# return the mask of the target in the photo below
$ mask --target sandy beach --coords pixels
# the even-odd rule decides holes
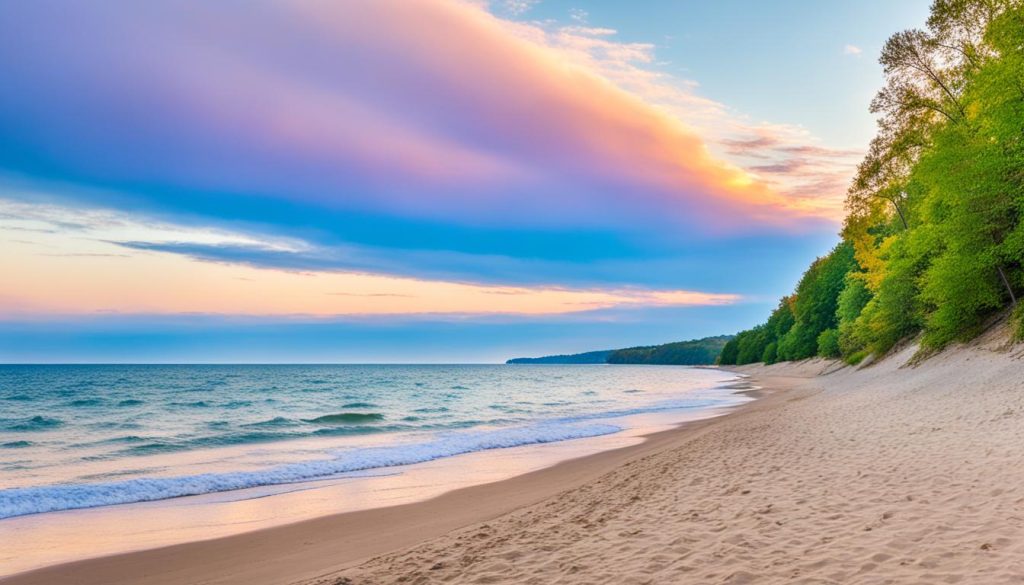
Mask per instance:
[[[237,536],[55,566],[6,579],[3,583],[301,583],[305,585],[381,583],[1019,583],[1024,575],[1024,351],[1007,343],[1007,331],[997,328],[968,347],[953,348],[913,366],[913,345],[880,362],[858,369],[823,360],[738,368],[763,390],[763,397],[724,416],[656,434],[642,444],[569,461],[513,479],[454,491],[426,502],[333,516]]]

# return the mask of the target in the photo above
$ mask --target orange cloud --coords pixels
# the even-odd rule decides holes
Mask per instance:
[[[39,69],[53,70],[55,75],[15,80],[28,91],[90,96],[85,102],[27,104],[24,110],[50,123],[68,116],[67,134],[46,154],[73,168],[87,167],[89,175],[166,187],[148,195],[163,206],[185,205],[186,198],[166,195],[177,191],[238,193],[303,206],[306,213],[358,211],[384,213],[473,225],[595,227],[632,232],[684,227],[698,231],[742,231],[753,226],[786,226],[799,221],[809,212],[743,169],[710,154],[704,138],[680,114],[651,101],[657,81],[629,65],[651,59],[650,45],[614,42],[609,30],[574,25],[551,35],[538,27],[501,20],[478,4],[458,1],[352,0],[342,3],[302,0],[240,12],[220,3],[205,3],[186,11],[159,2],[143,10],[131,2],[101,18],[89,12],[68,16],[81,47],[65,42],[46,44],[44,34],[28,43]],[[145,36],[145,44],[129,47],[117,44],[128,32]],[[716,105],[693,97],[684,105],[703,111]],[[76,80],[82,87],[51,86],[64,77]],[[148,112],[152,115],[126,118],[123,112]]]
[[[625,288],[588,288],[496,286],[346,272],[295,272],[198,261],[176,254],[130,251],[94,237],[100,234],[64,234],[26,227],[17,240],[8,238],[0,252],[0,273],[13,276],[0,280],[0,316],[121,313],[170,314],[193,313],[259,316],[291,316],[390,315],[423,313],[551,315],[619,307],[698,306],[730,304],[740,300],[739,295],[676,290],[652,290]],[[0,234],[12,234],[11,225],[0,226]],[[232,236],[205,234],[205,239],[224,239]],[[113,228],[128,231],[140,229],[131,225]]]

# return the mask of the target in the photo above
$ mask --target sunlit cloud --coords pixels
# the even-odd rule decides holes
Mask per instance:
[[[766,126],[762,128],[751,128],[744,138],[727,138],[719,141],[720,146],[759,180],[772,185],[776,189],[786,193],[795,205],[801,205],[824,216],[836,218],[843,217],[843,197],[857,163],[863,155],[861,150],[831,148],[816,144],[803,130],[790,128]]]
[[[849,55],[858,56],[862,54],[863,50],[859,47],[855,45],[850,44],[846,44],[843,48],[843,55]]]
[[[574,21],[581,23],[586,23],[589,17],[589,13],[585,10],[580,8],[571,8],[569,11],[570,18]]]
[[[712,154],[694,119],[715,115],[723,108],[638,67],[652,61],[653,45],[617,42],[611,30],[586,24],[585,16],[564,30],[502,20],[475,3],[381,1],[274,3],[238,11],[233,3],[199,3],[184,11],[176,4],[111,3],[104,9],[64,7],[58,20],[45,3],[4,5],[0,33],[18,52],[0,58],[0,71],[8,82],[0,92],[0,116],[18,116],[5,127],[32,129],[3,138],[22,155],[0,162],[19,174],[46,173],[57,179],[125,192],[144,207],[224,216],[248,199],[256,220],[280,223],[276,208],[287,205],[296,221],[339,221],[350,212],[389,214],[465,225],[548,226],[673,234],[685,225],[694,234],[791,227],[818,211]],[[122,43],[136,35],[146,40],[127,51]],[[215,204],[230,195],[232,203]]]
[[[655,44],[619,41],[615,29],[594,27],[586,25],[586,14],[582,12],[582,19],[567,25],[555,23],[533,23],[513,28],[514,32],[560,53],[564,58],[600,75],[652,105],[669,113],[703,139],[708,149],[722,161],[752,174],[732,179],[733,184],[752,185],[761,183],[782,196],[780,212],[816,216],[838,221],[842,216],[842,201],[862,150],[824,148],[815,137],[799,126],[755,121],[725,104],[700,96],[698,82],[667,74],[652,65],[657,61]],[[767,178],[755,168],[750,158],[792,157],[797,155],[813,156],[821,175],[808,180],[807,174],[798,173],[787,176],[782,172]]]
[[[502,0],[499,4],[504,11],[514,16],[519,16],[527,12],[541,0]]]
[[[0,318],[33,316],[127,314],[212,314],[250,316],[293,316],[320,317],[428,314],[471,315],[552,315],[628,307],[714,306],[739,302],[740,295],[682,290],[643,289],[632,287],[497,286],[349,271],[330,264],[273,268],[224,255],[214,261],[189,253],[185,249],[223,249],[303,257],[309,246],[298,241],[261,241],[249,235],[165,224],[140,224],[117,212],[86,210],[73,213],[81,223],[70,224],[62,220],[72,212],[49,206],[6,204],[0,208],[0,237],[17,229],[26,236],[7,239],[0,251],[0,272],[18,277],[0,280]],[[122,238],[145,238],[145,243]],[[50,229],[65,223],[63,230]]]

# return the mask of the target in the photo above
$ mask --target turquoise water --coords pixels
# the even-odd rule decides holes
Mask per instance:
[[[476,451],[599,436],[623,431],[622,417],[649,412],[690,412],[731,405],[741,400],[727,387],[736,377],[717,370],[650,366],[366,365],[0,366],[0,518],[68,509],[144,501],[325,478],[349,472],[416,463]]]

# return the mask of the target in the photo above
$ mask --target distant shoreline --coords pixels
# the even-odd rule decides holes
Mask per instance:
[[[619,349],[590,351],[585,353],[552,355],[532,358],[526,357],[508,359],[505,364],[559,364],[563,365],[582,364],[676,365],[693,366],[714,364],[727,342],[734,337],[730,335],[720,335],[697,339],[646,346],[637,346]]]

